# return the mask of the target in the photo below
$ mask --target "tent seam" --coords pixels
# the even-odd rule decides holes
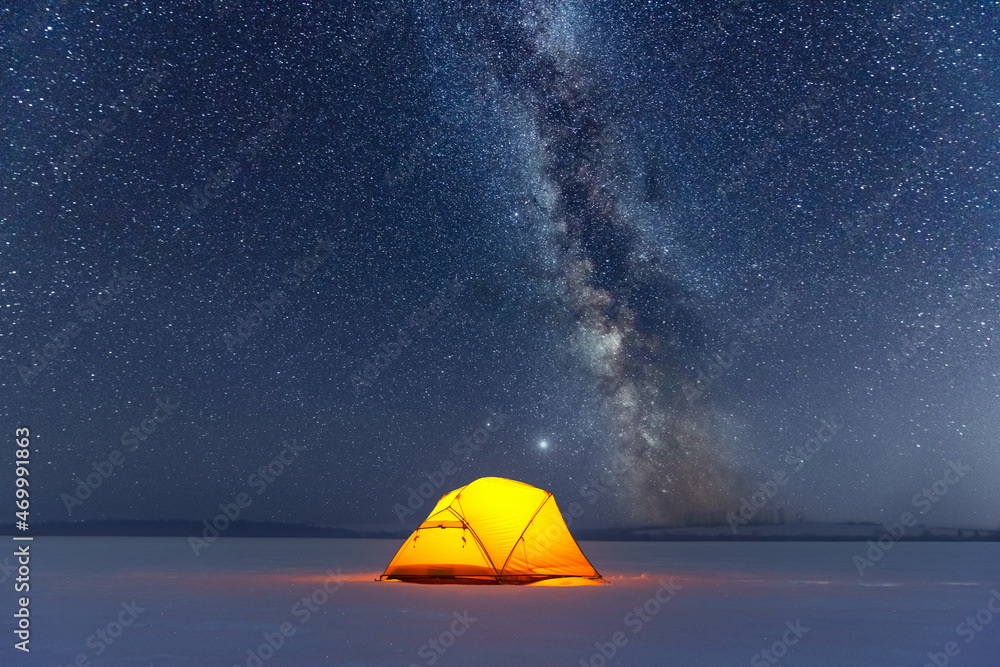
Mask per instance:
[[[515,542],[504,563],[503,569],[500,572],[499,576],[503,576],[503,572],[505,571],[511,557],[516,549],[517,544],[522,540],[525,533],[533,522],[537,515],[548,500],[553,497],[551,492],[546,492],[546,496],[536,509],[522,531],[518,538]]]
[[[461,521],[465,529],[466,529],[471,533],[482,553],[493,570],[495,575],[499,577],[499,573],[488,552],[478,535],[463,515],[461,515],[456,512],[449,506],[449,510]]]

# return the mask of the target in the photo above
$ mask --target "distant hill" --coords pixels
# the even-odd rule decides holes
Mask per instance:
[[[643,527],[589,529],[576,529],[571,532],[579,540],[618,541],[864,541],[876,539],[885,532],[881,525],[868,522],[807,523],[741,526],[734,535],[729,526]],[[32,523],[30,534],[34,536],[155,536],[178,537],[201,536],[205,529],[204,522],[180,520],[122,521],[62,521]],[[220,535],[227,537],[356,538],[404,540],[412,529],[362,530],[342,527],[247,521],[234,521]],[[905,541],[1000,541],[1000,531],[938,527],[919,525],[909,529],[901,539]],[[0,535],[24,534],[15,531],[13,524],[0,524]]]
[[[32,523],[30,533],[34,536],[139,536],[146,537],[159,536],[176,537],[201,536],[205,528],[204,522],[181,520],[157,520],[147,521],[125,520],[110,520],[106,521],[64,521]],[[312,538],[383,538],[404,539],[410,533],[377,531],[361,531],[343,528],[272,522],[234,521],[220,535],[226,537],[289,537]],[[0,535],[24,534],[14,531],[14,524],[0,524]]]
[[[885,533],[885,528],[875,522],[845,522],[841,523],[807,523],[739,526],[735,534],[729,526],[647,527],[638,528],[579,530],[573,532],[578,540],[709,541],[865,541],[878,538]],[[917,525],[907,529],[900,541],[1000,541],[1000,531]]]

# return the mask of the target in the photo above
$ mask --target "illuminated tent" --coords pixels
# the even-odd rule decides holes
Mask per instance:
[[[563,578],[582,578],[592,581],[577,583],[596,583],[602,581],[570,533],[551,493],[523,483],[498,477],[484,477],[476,480],[443,496],[426,519],[403,544],[380,578],[427,583],[529,584]]]

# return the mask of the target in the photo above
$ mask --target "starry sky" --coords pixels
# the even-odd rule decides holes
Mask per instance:
[[[244,512],[246,519],[318,524],[399,526],[410,491],[432,483],[434,497],[484,475],[511,477],[553,491],[561,506],[580,501],[584,526],[662,525],[731,510],[779,473],[787,479],[767,505],[810,520],[894,520],[955,463],[968,468],[922,519],[931,525],[1000,526],[999,256],[1000,10],[994,3],[433,1],[251,3],[247,0],[82,3],[51,0],[4,7],[0,16],[2,136],[0,152],[0,420],[8,437],[21,425],[32,429],[33,520],[208,518],[250,486],[252,476],[293,444],[300,450]],[[79,504],[78,480],[108,472]]]

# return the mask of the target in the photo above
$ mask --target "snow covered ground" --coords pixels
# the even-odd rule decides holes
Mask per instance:
[[[581,543],[582,549],[611,585],[571,587],[435,586],[374,582],[399,545],[391,540],[257,539],[221,538],[196,557],[184,538],[66,538],[44,537],[34,540],[31,579],[32,640],[30,657],[13,649],[12,579],[3,582],[6,630],[0,652],[1,665],[233,666],[394,665],[480,666],[633,665],[722,666],[734,665],[887,666],[936,664],[965,667],[1000,665],[1000,614],[989,610],[993,590],[1000,591],[1000,544],[897,543],[859,577],[853,556],[866,554],[864,543]],[[340,583],[326,574],[340,570]],[[992,607],[1000,611],[1000,593]]]

